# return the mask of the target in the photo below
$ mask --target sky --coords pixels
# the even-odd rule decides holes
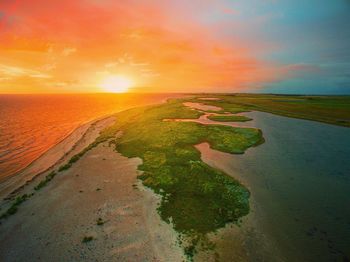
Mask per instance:
[[[103,83],[114,77],[125,79],[132,83],[129,90],[133,92],[246,92],[320,94],[350,94],[350,0],[175,0],[113,0],[0,0],[0,93],[51,93],[106,92]]]

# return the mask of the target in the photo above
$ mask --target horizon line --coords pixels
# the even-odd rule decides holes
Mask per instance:
[[[267,92],[126,92],[122,93],[104,92],[67,92],[57,93],[45,92],[43,93],[0,93],[0,95],[98,95],[102,94],[109,95],[136,95],[159,94],[174,94],[197,95],[202,95],[200,94],[207,95],[207,94],[214,95],[237,94],[263,95],[274,95],[297,96],[350,96],[350,93],[339,93],[341,94],[331,93],[328,94],[324,93],[289,93]]]

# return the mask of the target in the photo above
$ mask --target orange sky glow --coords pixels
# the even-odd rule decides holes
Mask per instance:
[[[8,1],[0,1],[0,93],[56,93],[79,92],[104,92],[101,83],[110,77],[119,76],[130,79],[134,85],[128,91],[139,92],[192,92],[243,91],[248,87],[258,87],[264,83],[278,81],[289,74],[289,69],[258,57],[259,48],[273,48],[257,41],[248,45],[238,39],[228,41],[219,34],[227,29],[227,25],[223,24],[208,25],[193,13],[202,12],[210,8],[227,15],[231,15],[224,7],[216,5],[214,1],[195,1],[197,10],[189,7],[167,4],[168,1],[99,1],[95,0],[73,1],[62,0]]]

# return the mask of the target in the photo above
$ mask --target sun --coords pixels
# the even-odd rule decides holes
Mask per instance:
[[[115,93],[122,93],[126,92],[132,87],[133,83],[129,78],[123,76],[117,75],[112,75],[114,76],[105,77],[107,78],[103,79],[100,85],[105,91]]]

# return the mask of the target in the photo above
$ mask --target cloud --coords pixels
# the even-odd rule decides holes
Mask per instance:
[[[50,78],[51,76],[49,75],[36,70],[33,70],[19,67],[4,65],[5,64],[0,64],[0,74],[1,74],[7,78],[13,78],[27,76],[25,77],[38,78]]]
[[[115,67],[120,63],[116,62],[111,62],[104,65],[106,68],[114,68]]]
[[[62,54],[64,56],[68,56],[76,52],[77,50],[76,48],[68,47],[67,47],[63,49]]]
[[[56,68],[57,66],[56,62],[52,63],[49,63],[42,66],[42,70],[46,71],[50,71]]]

